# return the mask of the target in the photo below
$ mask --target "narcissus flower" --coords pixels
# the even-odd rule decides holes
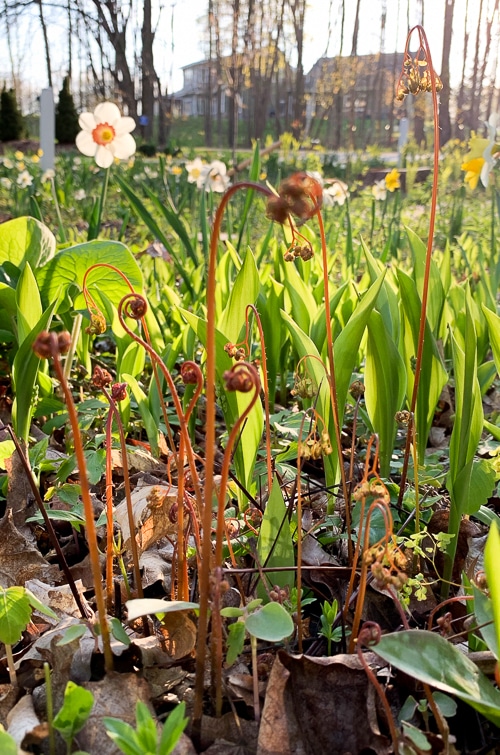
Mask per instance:
[[[375,200],[382,201],[386,199],[387,194],[387,190],[386,181],[383,179],[377,181],[372,185],[371,190],[373,196]]]
[[[385,177],[385,183],[386,187],[389,192],[393,192],[401,186],[400,181],[400,174],[396,168],[392,169]]]
[[[485,124],[488,130],[488,138],[479,138],[475,137],[470,140],[469,145],[470,151],[466,156],[461,168],[466,174],[464,179],[465,183],[469,185],[472,190],[476,188],[480,179],[483,186],[487,188],[489,184],[489,176],[495,164],[495,156],[500,150],[500,145],[495,143],[497,128],[499,120],[499,114],[492,114],[489,119]]]
[[[33,181],[33,178],[30,173],[26,170],[24,170],[18,175],[16,183],[22,188],[26,188],[32,185]]]
[[[205,166],[200,158],[196,157],[193,161],[186,163],[185,167],[187,171],[188,175],[188,183],[197,183],[200,177]]]
[[[328,207],[332,206],[335,204],[342,206],[345,202],[349,195],[347,184],[338,179],[334,179],[328,186],[323,189],[323,206]]]
[[[79,118],[79,124],[82,130],[76,137],[76,147],[85,155],[94,158],[97,165],[102,168],[110,167],[115,158],[121,160],[130,158],[135,152],[136,146],[135,141],[130,132],[135,129],[135,120],[130,117],[122,117],[118,108],[114,103],[105,102],[98,105],[93,113],[87,112],[82,113]]]

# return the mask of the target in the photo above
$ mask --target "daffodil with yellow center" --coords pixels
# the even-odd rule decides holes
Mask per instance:
[[[394,167],[385,177],[385,184],[388,191],[392,193],[397,189],[399,189],[401,185],[400,180],[400,174],[398,170]]]

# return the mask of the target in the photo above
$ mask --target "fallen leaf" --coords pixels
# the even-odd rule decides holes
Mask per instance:
[[[148,485],[134,490],[131,496],[134,523],[137,531],[135,535],[139,552],[141,554],[161,538],[167,535],[174,535],[177,531],[177,522],[171,520],[169,515],[172,508],[177,502],[177,489],[171,486],[161,485]],[[126,499],[117,506],[113,516],[121,529],[125,548],[130,551],[130,532]]]
[[[177,660],[191,654],[196,646],[197,632],[196,626],[194,622],[185,611],[178,611],[165,614],[157,630],[158,635],[161,645],[172,660]]]
[[[17,585],[22,587],[29,579],[39,579],[44,582],[56,582],[61,580],[61,573],[58,567],[48,563],[35,546],[31,544],[23,534],[15,527],[12,512],[9,508],[6,514],[0,521],[0,541],[2,545],[0,552],[0,586],[6,588]]]
[[[293,656],[279,650],[269,679],[259,734],[257,755],[327,755],[344,755],[348,753],[360,753],[365,749],[378,755],[385,755],[393,750],[389,740],[380,733],[375,706],[375,692],[358,658],[351,655],[341,655],[325,658],[312,658],[304,656]],[[369,654],[370,662],[375,662],[376,655]]]

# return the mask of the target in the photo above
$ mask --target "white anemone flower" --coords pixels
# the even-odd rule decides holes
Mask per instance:
[[[387,189],[385,179],[377,181],[372,185],[371,190],[373,196],[375,200],[382,201],[386,200],[387,194]]]
[[[1,177],[0,180],[0,186],[6,190],[10,190],[12,186],[12,180],[7,177]]]
[[[18,175],[16,184],[22,188],[26,188],[32,185],[33,181],[33,177],[31,175],[27,170],[24,170]]]
[[[338,179],[333,179],[331,185],[323,189],[323,207],[330,207],[336,204],[342,207],[349,195],[348,186],[342,181]]]
[[[201,173],[197,181],[198,188],[203,188],[208,192],[224,193],[229,185],[231,180],[227,174],[227,167],[222,161],[214,160],[209,164],[203,166]]]
[[[481,182],[486,189],[489,184],[489,177],[495,163],[493,148],[495,147],[495,140],[500,118],[499,114],[495,114],[491,114],[488,120],[485,124],[488,130],[488,135],[487,144],[482,154],[484,161],[480,175]]]
[[[131,157],[135,152],[136,146],[135,141],[130,133],[135,127],[135,120],[130,117],[122,117],[118,108],[114,103],[105,102],[98,105],[93,113],[87,112],[82,113],[79,118],[79,124],[82,130],[76,137],[76,146],[84,155],[94,158],[97,165],[102,168],[109,168],[115,159],[125,160]]]

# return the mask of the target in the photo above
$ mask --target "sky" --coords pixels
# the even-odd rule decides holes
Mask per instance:
[[[182,66],[204,59],[203,32],[208,0],[165,0],[156,35],[155,61],[163,87],[167,86],[170,93],[182,87]],[[320,56],[338,54],[340,20],[335,13],[329,24],[330,0],[309,0],[306,16],[304,54],[305,72],[309,70]],[[38,20],[35,16],[28,25],[12,31],[21,80],[35,91],[47,85],[41,33]],[[380,8],[383,0],[361,0],[360,30],[358,51],[363,54],[380,50]],[[387,8],[387,22],[385,36],[385,52],[403,51],[407,30],[407,0],[399,2],[402,9],[398,20],[398,0],[385,0]],[[425,0],[424,23],[427,32],[436,69],[440,70],[445,0]],[[50,7],[47,2],[47,14],[49,22],[49,36],[54,65],[55,76],[54,87],[59,89],[67,64],[67,43],[64,37],[66,29],[52,21]],[[466,0],[455,0],[454,39],[452,51],[452,83],[461,75],[461,41],[463,37],[463,23]],[[11,68],[5,37],[5,29],[0,20],[0,81],[9,80]],[[346,11],[344,53],[349,53],[354,22],[355,0],[346,0]],[[420,0],[409,0],[410,26],[420,21]],[[472,27],[479,2],[473,0],[469,5]],[[73,54],[77,55],[78,43],[75,39]],[[333,0],[333,7],[338,8],[338,1]],[[495,0],[485,0],[488,5]],[[7,4],[15,0],[6,0]]]

